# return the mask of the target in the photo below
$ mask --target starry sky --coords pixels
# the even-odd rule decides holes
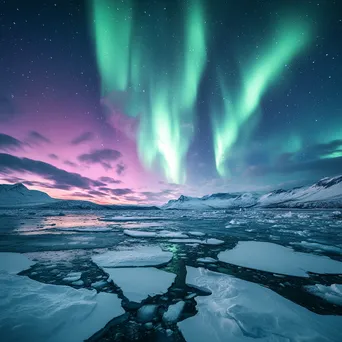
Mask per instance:
[[[129,204],[141,203],[160,204],[181,195],[200,196],[216,192],[261,192],[309,184],[323,177],[342,174],[342,5],[341,1],[275,0],[100,0],[22,1],[0,0],[0,183],[23,182],[28,188],[42,190],[57,198],[90,200],[98,203]]]

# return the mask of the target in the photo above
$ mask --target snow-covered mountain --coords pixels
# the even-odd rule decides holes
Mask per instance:
[[[33,206],[38,209],[65,210],[159,210],[159,208],[155,206],[129,205],[102,205],[83,200],[65,200],[52,198],[44,192],[35,190],[29,190],[26,186],[21,183],[15,184],[0,184],[0,208],[27,207],[31,207]]]
[[[47,203],[51,203],[55,200],[45,193],[40,191],[34,190],[30,190],[21,183],[10,185],[12,184],[0,184],[0,207],[32,205]]]
[[[218,193],[204,196],[200,198],[193,197],[181,196],[176,200],[171,200],[161,207],[164,209],[182,209],[199,210],[243,208],[254,207],[283,208],[342,208],[342,175],[331,178],[324,178],[309,187],[301,187],[288,190],[279,189],[263,195],[262,196],[251,193],[240,194],[232,193]]]
[[[181,196],[176,200],[171,200],[166,204],[161,207],[164,209],[186,209],[199,210],[222,209],[246,208],[254,206],[257,203],[258,197],[253,194],[249,193],[241,194],[219,193],[208,195],[204,196],[201,198]]]
[[[38,207],[42,209],[59,210],[159,210],[159,208],[154,206],[127,205],[107,205],[103,204],[103,205],[83,200],[55,200],[54,202],[43,204]]]
[[[342,175],[337,177],[329,178],[327,177],[308,187],[302,187],[289,190],[282,190],[282,189],[274,191],[260,197],[258,205],[262,207],[294,208],[342,208]]]

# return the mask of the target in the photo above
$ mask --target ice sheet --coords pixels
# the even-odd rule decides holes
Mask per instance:
[[[18,253],[12,253],[2,252],[4,253],[0,253],[0,271],[5,271],[12,274],[16,274],[29,268],[36,263],[32,261],[28,258],[28,257],[22,254]]]
[[[332,316],[318,315],[286,299],[267,288],[254,283],[238,279],[231,276],[209,271],[202,268],[187,267],[186,284],[212,292],[210,296],[196,296],[198,314],[177,324],[187,342],[250,342],[254,341],[269,342],[301,341],[310,342],[342,342],[342,331],[340,327],[342,323],[342,316]]]
[[[342,274],[342,263],[324,256],[319,256],[311,254],[296,252],[291,248],[285,247],[274,243],[251,241],[241,241],[232,249],[219,253],[218,257],[220,261],[236,265],[260,270],[275,273],[304,277],[309,277],[308,272],[323,274]]]
[[[169,262],[172,258],[173,254],[172,252],[163,251],[159,246],[137,246],[134,250],[130,250],[110,251],[100,254],[92,256],[92,261],[100,267],[116,267],[139,266],[155,266],[165,264]]]
[[[165,293],[172,284],[176,276],[175,274],[167,272],[151,267],[147,267],[143,268],[104,268],[104,271],[109,274],[109,279],[113,280],[113,282],[121,288],[125,297],[130,301],[137,302],[141,302],[149,296],[153,296]]]
[[[69,286],[59,286],[40,283],[24,276],[13,275],[0,271],[0,335],[2,341],[11,342],[23,341],[46,342],[81,342],[88,338],[106,325],[112,319],[124,313],[121,303],[116,294],[101,293],[97,294],[95,290],[91,291],[84,289],[77,290]]]

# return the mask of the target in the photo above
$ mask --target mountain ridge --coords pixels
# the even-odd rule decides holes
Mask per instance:
[[[0,208],[9,208],[25,206],[33,206],[43,209],[70,210],[74,209],[95,210],[107,209],[108,210],[149,210],[170,209],[180,210],[184,209],[197,210],[229,209],[252,208],[295,208],[302,209],[325,208],[342,208],[342,175],[332,177],[325,177],[310,186],[297,187],[287,190],[281,189],[277,189],[262,195],[253,192],[241,193],[215,193],[199,197],[193,197],[182,195],[177,199],[171,200],[159,207],[146,205],[113,205],[109,204],[105,205],[83,200],[65,200],[52,198],[47,193],[36,190],[29,190],[23,183],[9,184],[0,184]]]
[[[20,207],[31,207],[33,206],[38,209],[73,210],[73,209],[90,210],[152,210],[159,210],[159,208],[155,206],[125,205],[116,205],[112,204],[106,205],[98,204],[90,201],[80,200],[70,200],[56,199],[51,197],[46,193],[41,191],[28,189],[23,183],[16,183],[14,184],[0,184],[0,208],[4,209]]]
[[[296,208],[300,209],[323,208],[342,208],[342,175],[332,177],[325,177],[310,186],[304,187],[296,187],[288,190],[280,189],[275,190],[260,196],[255,193],[219,193],[203,196],[198,198],[194,197],[189,197],[182,195],[177,200],[171,200],[162,206],[163,209],[190,209],[194,210],[250,208],[250,207],[263,208]]]

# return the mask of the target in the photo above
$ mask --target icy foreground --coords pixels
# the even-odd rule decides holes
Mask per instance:
[[[342,306],[342,284],[333,284],[330,286],[326,286],[318,284],[314,285],[310,285],[305,288],[311,293],[322,298],[331,303]]]
[[[131,250],[110,251],[97,255],[92,256],[92,261],[100,267],[121,267],[144,266],[156,266],[165,264],[169,262],[173,257],[173,253],[164,251],[158,246],[138,246]]]
[[[269,289],[254,283],[200,268],[187,267],[186,284],[212,292],[211,296],[196,297],[198,314],[177,324],[187,342],[236,342],[244,341],[281,342],[290,341],[313,342],[338,342],[342,341],[342,332],[340,328],[342,323],[342,317],[318,315],[286,299]]]
[[[165,293],[172,284],[176,276],[175,274],[167,272],[151,267],[146,267],[142,268],[104,268],[104,270],[109,276],[109,280],[111,280],[121,288],[125,297],[130,301],[139,303],[149,296],[153,296]]]
[[[23,341],[46,342],[81,342],[88,338],[101,329],[112,319],[124,313],[121,307],[121,302],[115,294],[101,293],[97,294],[95,290],[91,291],[84,289],[77,290],[68,286],[59,286],[41,283],[24,276],[13,275],[6,272],[0,272],[0,335],[2,341],[11,342]]]
[[[342,263],[331,259],[325,256],[319,256],[300,252],[296,252],[291,248],[286,247],[272,243],[252,241],[241,241],[233,249],[222,252],[218,254],[219,260],[228,263],[240,266],[269,272],[302,277],[309,277],[308,272],[320,274],[342,274]]]
[[[2,252],[4,253],[0,253],[0,272],[4,271],[11,274],[16,274],[29,268],[36,263],[32,261],[25,256],[25,255],[17,253],[10,253]]]

